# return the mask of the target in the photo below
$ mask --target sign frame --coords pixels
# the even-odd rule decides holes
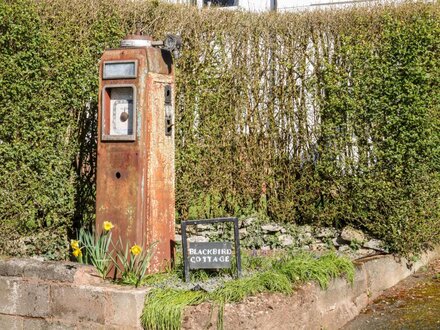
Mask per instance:
[[[234,225],[234,237],[237,274],[237,278],[241,277],[241,259],[240,246],[238,224],[238,218],[216,218],[212,219],[192,220],[181,221],[181,225],[182,241],[182,245],[184,264],[184,268],[185,282],[190,282],[190,265],[188,257],[188,249],[187,230],[187,226],[190,225],[213,224],[217,223],[232,222]]]

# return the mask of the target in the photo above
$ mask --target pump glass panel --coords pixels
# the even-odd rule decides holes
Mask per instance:
[[[113,88],[111,92],[110,109],[111,107],[110,135],[133,135],[133,92],[132,88]]]
[[[111,79],[132,78],[136,77],[136,61],[125,62],[121,61],[117,61],[115,62],[105,62],[103,69],[103,79]]]
[[[102,131],[102,140],[122,140],[131,141],[135,140],[136,121],[135,96],[135,88],[132,86],[120,86],[116,87],[106,87],[103,92],[103,116],[102,120],[103,124]]]

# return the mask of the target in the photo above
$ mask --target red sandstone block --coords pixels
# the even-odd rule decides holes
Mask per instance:
[[[56,285],[54,283],[51,287],[50,313],[52,317],[65,320],[71,322],[93,322],[101,324],[105,324],[105,319],[110,316],[107,311],[108,300],[105,291],[102,287],[88,286],[78,286]]]
[[[77,325],[63,323],[59,321],[55,321],[42,319],[24,319],[23,322],[23,328],[24,330],[28,329],[37,330],[74,330],[79,329],[75,326]]]
[[[82,284],[86,284],[85,282],[94,283],[98,283],[102,282],[95,272],[93,267],[71,262],[47,261],[43,261],[35,259],[11,258],[0,258],[0,276],[5,276],[20,277],[54,281],[76,283],[78,280],[83,282]]]
[[[146,293],[148,292],[148,289],[144,289],[128,288],[124,289],[120,288],[108,288],[108,295],[109,300],[108,309],[108,316],[106,320],[106,325],[124,327],[124,329],[142,329],[140,319],[144,305]]]
[[[17,330],[22,330],[23,328],[23,318],[15,316],[5,315],[0,314],[0,329]]]
[[[46,317],[49,313],[49,285],[36,281],[26,281],[20,278],[13,278],[0,276],[0,298],[0,313],[3,314],[17,315],[35,317]]]

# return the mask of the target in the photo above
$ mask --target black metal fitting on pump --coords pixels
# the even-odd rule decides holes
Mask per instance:
[[[182,44],[182,39],[180,35],[170,34],[168,34],[165,39],[166,40],[160,41],[154,41],[152,42],[152,46],[160,47],[167,50],[171,52],[176,60],[180,55],[180,51]]]

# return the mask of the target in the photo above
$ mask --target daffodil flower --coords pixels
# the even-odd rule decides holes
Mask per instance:
[[[114,229],[114,225],[109,221],[104,221],[103,224],[103,229],[106,231],[110,231],[113,227]]]
[[[130,250],[131,253],[135,256],[141,253],[142,251],[142,250],[141,246],[140,246],[136,244],[132,246]]]
[[[73,255],[77,258],[82,256],[82,252],[81,249],[77,248],[75,248],[73,252]]]
[[[70,242],[71,248],[75,250],[75,249],[79,249],[79,241],[77,240],[71,240],[71,244]]]

